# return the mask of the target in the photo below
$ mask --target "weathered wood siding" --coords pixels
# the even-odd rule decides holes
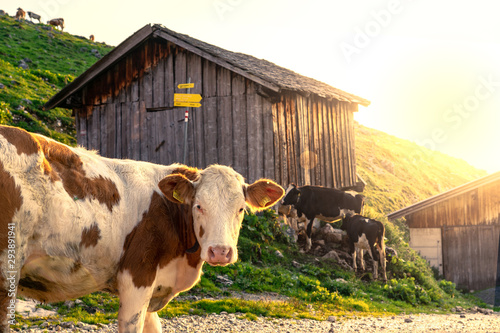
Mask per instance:
[[[410,228],[442,228],[443,273],[446,279],[452,281],[461,287],[471,290],[479,290],[496,286],[498,256],[500,241],[500,180],[468,191],[444,201],[406,216]]]
[[[275,167],[275,177],[282,184],[295,183],[301,185],[319,185],[338,188],[345,186],[353,186],[356,182],[353,116],[349,103],[330,101],[316,97],[304,97],[300,95],[290,93],[282,95],[281,100],[273,105],[273,127],[275,143],[274,151]]]
[[[104,156],[142,160],[165,164],[183,161],[184,127],[184,108],[173,108],[173,93],[187,93],[185,89],[178,89],[177,85],[191,80],[196,85],[189,93],[202,94],[201,108],[190,108],[188,128],[188,150],[186,164],[202,168],[214,163],[229,165],[246,177],[249,183],[261,177],[273,178],[285,186],[292,182],[302,185],[309,184],[333,187],[353,186],[356,182],[353,119],[353,105],[344,102],[332,101],[317,97],[305,97],[291,92],[270,98],[264,97],[258,84],[174,44],[155,40],[149,40],[128,54],[109,70],[93,80],[82,92],[83,106],[76,110],[78,144],[91,149],[96,149]]]

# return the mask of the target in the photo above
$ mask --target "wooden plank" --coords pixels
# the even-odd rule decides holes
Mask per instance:
[[[218,156],[217,137],[218,130],[217,115],[217,97],[208,97],[203,99],[203,109],[199,111],[204,112],[203,119],[204,121],[202,125],[203,129],[202,132],[205,136],[203,142],[203,151],[201,148],[199,153],[204,152],[204,164],[200,167],[205,167],[209,165],[214,164],[219,162]]]
[[[107,144],[108,142],[107,122],[106,113],[106,105],[103,105],[96,107],[99,108],[100,126],[101,139],[100,142],[100,152],[101,156],[108,156]]]
[[[118,98],[115,98],[115,111],[116,119],[115,117],[116,135],[115,146],[116,158],[123,158],[122,155],[122,145],[123,141],[122,124],[121,103],[120,103]]]
[[[247,137],[246,108],[246,85],[245,78],[239,75],[235,75],[232,79],[232,103],[233,107],[232,111],[233,127],[233,165],[234,169],[246,178],[248,177]]]
[[[106,156],[112,158],[116,158],[115,144],[116,138],[116,120],[115,109],[116,107],[114,103],[106,104],[105,110],[106,126],[106,130],[105,128],[107,140],[106,147],[107,145],[107,152]]]
[[[175,134],[174,111],[166,111],[162,118],[162,133],[160,143],[164,141],[163,145],[159,148],[160,154],[160,163],[167,165],[172,164],[175,160]],[[169,48],[169,52],[165,59],[164,75],[165,83],[165,102],[166,106],[173,106],[173,102],[175,87],[174,55]]]
[[[132,106],[131,110],[131,114],[129,119],[130,121],[130,128],[131,132],[129,148],[129,157],[135,160],[141,160],[141,153],[140,130],[140,102],[132,102],[131,105]]]
[[[218,152],[218,159],[220,164],[225,165],[232,165],[233,161],[233,132],[232,109],[231,84],[231,72],[224,68],[217,66],[216,70],[217,80],[216,78],[217,90],[217,104],[218,114],[217,112],[218,121],[217,142],[219,143]],[[203,60],[206,62],[209,60]]]
[[[203,129],[204,125],[204,110],[205,100],[201,100],[202,107],[189,109],[190,114],[188,127],[189,151],[187,164],[197,167],[203,168],[207,165],[204,154],[204,143],[205,137]],[[205,68],[206,61],[205,61],[195,54],[188,53],[187,57],[187,74],[188,78],[191,78],[191,82],[194,83],[194,87],[189,90],[191,94],[200,94],[204,99],[205,93],[205,85],[209,85],[211,90],[216,89],[211,86],[213,78],[206,77]],[[182,89],[180,92],[187,93],[187,89]],[[207,79],[208,83],[205,82]]]
[[[139,144],[140,148],[140,160],[149,161],[150,156],[149,156],[150,134],[150,130],[147,126],[148,122],[147,121],[147,116],[146,105],[145,101],[140,100],[139,105],[139,134],[140,140]]]
[[[263,172],[263,177],[270,179],[275,179],[276,177],[274,166],[275,164],[275,142],[277,139],[277,135],[275,135],[274,124],[274,118],[273,114],[272,105],[268,100],[260,96],[259,96],[262,107],[262,118],[263,140],[263,161],[264,165]]]
[[[310,162],[309,155],[310,153],[309,148],[308,131],[307,122],[308,112],[307,107],[305,103],[304,97],[296,94],[297,114],[299,115],[297,121],[298,125],[299,139],[299,143],[298,143],[300,154],[299,159],[300,167],[299,180],[298,185],[310,185]]]
[[[274,176],[272,179],[276,180],[280,185],[284,186],[288,186],[282,177],[282,170],[283,170],[281,158],[281,148],[280,129],[280,125],[279,108],[277,103],[273,103],[275,104],[271,104],[273,132],[274,150]]]
[[[294,140],[294,124],[295,114],[292,113],[290,98],[287,94],[284,99],[284,108],[286,123],[286,128],[287,162],[288,170],[289,182],[298,184],[296,169],[296,160]]]
[[[325,158],[325,142],[326,140],[323,125],[324,125],[323,110],[323,99],[317,98],[316,100],[318,116],[318,125],[317,123],[318,128],[319,152],[319,156],[317,156],[317,167],[320,171],[320,184],[323,186],[327,186],[326,166],[327,166]]]
[[[312,185],[316,185],[316,181],[315,158],[315,142],[314,135],[315,135],[314,128],[314,120],[313,104],[310,97],[305,99],[305,106],[308,110],[306,122],[309,144],[309,172],[310,180]]]
[[[337,129],[336,126],[336,119],[338,111],[338,107],[339,103],[337,102],[332,102],[331,107],[329,120],[329,124],[331,136],[332,144],[332,165],[334,180],[334,188],[340,188],[340,178],[338,149]]]
[[[247,88],[246,100],[247,108],[246,121],[247,123],[248,147],[247,151],[248,155],[248,182],[251,183],[263,177],[263,144],[262,121],[262,110],[261,97],[257,94],[253,83],[250,83]]]
[[[311,102],[312,110],[312,120],[314,140],[314,154],[312,158],[311,164],[313,165],[315,173],[315,177],[314,179],[315,185],[323,185],[322,182],[321,168],[319,164],[321,153],[320,148],[321,146],[319,128],[320,128],[319,124],[318,107],[318,103],[317,98],[310,98]]]
[[[323,123],[324,145],[324,163],[326,186],[330,188],[334,187],[333,176],[332,160],[331,151],[331,135],[329,123],[328,106],[330,104],[328,101],[324,101],[322,104]]]
[[[281,180],[282,184],[287,187],[291,183],[290,178],[288,172],[288,162],[287,139],[286,124],[286,120],[284,104],[284,97],[282,97],[280,102],[278,103],[277,107],[279,122],[280,146],[280,150],[281,170],[280,168],[281,176]]]
[[[120,103],[121,119],[121,130],[122,134],[121,147],[121,158],[131,158],[129,154],[129,150],[128,150],[130,138],[130,124],[129,120],[131,111],[130,110],[131,106],[130,103]]]
[[[184,122],[182,121],[184,118],[185,110],[183,107],[182,109],[176,108],[173,113],[174,113],[174,125],[175,131],[174,140],[175,146],[174,161],[181,163],[183,162],[184,136]],[[175,56],[174,63],[174,84],[176,88],[178,84],[187,83],[187,66],[186,51],[180,50],[179,49]]]

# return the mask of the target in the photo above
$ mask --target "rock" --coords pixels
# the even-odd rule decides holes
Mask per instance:
[[[341,262],[339,261],[341,260],[339,256],[335,250],[332,250],[323,256],[322,258],[327,259],[333,259],[337,262]]]
[[[29,58],[25,58],[22,60],[26,63],[32,63],[32,60]]]
[[[75,302],[70,300],[64,302],[64,306],[68,307],[68,309],[70,309],[74,307],[75,306]]]
[[[336,322],[336,317],[334,316],[330,316],[326,319],[330,322]]]
[[[277,249],[274,253],[277,257],[282,258],[284,258],[283,254],[278,250]]]
[[[44,322],[38,326],[41,328],[46,328],[50,325],[49,324],[48,322]]]
[[[5,85],[1,83],[0,84],[0,89],[4,89],[5,87]]]
[[[91,52],[96,58],[101,58],[101,56],[98,50],[96,49],[92,49]]]
[[[20,100],[22,101],[29,105],[33,104],[33,102],[31,100],[24,98]]]
[[[79,299],[77,299],[73,302],[77,305],[80,305],[84,303],[84,302]]]
[[[27,63],[23,60],[22,60],[20,61],[19,62],[18,67],[19,67],[26,70],[30,68],[29,67]]]
[[[292,266],[296,268],[298,268],[302,267],[302,265],[296,261],[294,259],[292,262]]]
[[[413,320],[409,318],[405,318],[404,322],[407,323],[412,323],[413,321]]]
[[[218,275],[216,278],[216,282],[220,283],[227,286],[231,286],[234,282],[227,277],[227,276]]]
[[[71,322],[63,322],[59,325],[63,328],[72,329],[75,327],[73,323]]]

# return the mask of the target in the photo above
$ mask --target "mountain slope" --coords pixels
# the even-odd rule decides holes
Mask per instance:
[[[463,184],[486,175],[485,171],[477,169],[461,159],[454,158],[439,152],[433,151],[409,141],[398,138],[379,131],[356,124],[356,149],[357,171],[367,184],[365,191],[368,205],[374,215],[386,214]]]
[[[85,38],[54,30],[50,26],[42,24],[35,24],[28,21],[19,22],[10,16],[2,15],[0,19],[0,77],[0,124],[7,124],[21,127],[31,131],[42,133],[55,139],[72,145],[76,144],[75,136],[74,121],[71,115],[71,110],[63,109],[56,109],[45,112],[42,108],[45,102],[60,89],[83,72],[101,57],[110,51],[112,47],[98,43],[94,43]]]

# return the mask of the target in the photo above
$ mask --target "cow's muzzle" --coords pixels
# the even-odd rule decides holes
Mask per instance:
[[[232,262],[233,256],[233,251],[232,247],[226,246],[218,246],[212,247],[211,245],[208,249],[208,261],[207,259],[208,264],[212,265],[213,266],[223,266],[228,264]]]

